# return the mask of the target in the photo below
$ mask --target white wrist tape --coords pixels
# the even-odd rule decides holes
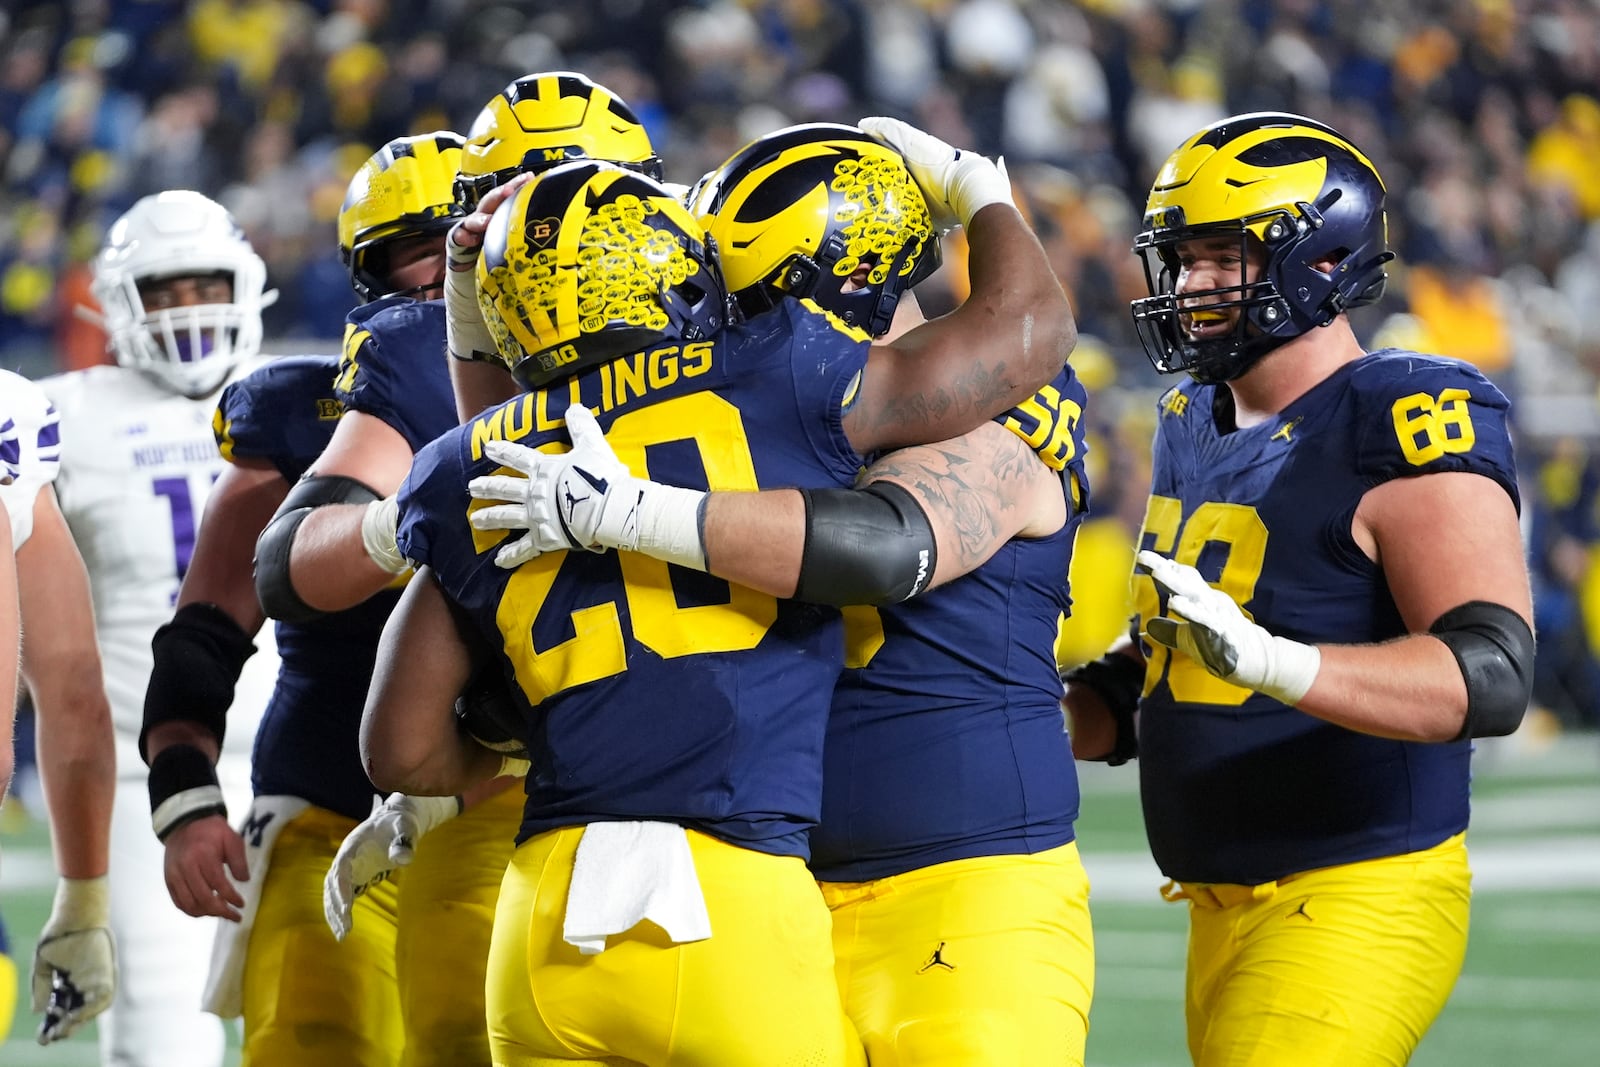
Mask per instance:
[[[964,153],[951,167],[948,193],[950,206],[957,216],[963,228],[969,228],[974,215],[984,207],[997,203],[1015,206],[1010,182],[1002,161],[995,162],[975,153]]]
[[[499,363],[501,359],[492,335],[484,323],[477,299],[476,274],[474,270],[447,270],[444,285],[448,351],[452,357],[460,360]]]
[[[206,785],[183,790],[162,801],[152,812],[152,825],[158,839],[164,841],[171,831],[198,813],[216,811],[224,814],[226,810],[224,796],[219,785]]]
[[[78,879],[62,877],[58,880],[47,928],[54,930],[78,930],[109,925],[109,882],[107,876]]]
[[[652,557],[704,572],[707,567],[700,526],[700,512],[706,493],[637,479],[633,485],[620,490],[618,499],[608,506],[597,531],[601,543],[641,552]],[[634,502],[627,501],[623,494],[635,496]]]
[[[400,554],[396,540],[398,499],[393,495],[369,503],[364,510],[361,523],[361,532],[363,547],[374,563],[389,574],[398,575],[408,570],[411,564]]]
[[[1236,677],[1241,683],[1285,704],[1296,705],[1306,694],[1314,683],[1320,668],[1320,651],[1317,647],[1274,635],[1265,646],[1259,681],[1254,682]]]

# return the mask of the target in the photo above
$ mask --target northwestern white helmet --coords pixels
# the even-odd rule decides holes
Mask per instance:
[[[261,309],[276,299],[276,291],[264,292],[266,268],[229,212],[219,204],[193,190],[169,190],[141,198],[112,225],[94,265],[93,294],[103,309],[112,350],[119,364],[151,373],[185,395],[201,396],[218,386],[235,363],[258,353],[262,337]],[[223,275],[231,282],[231,302],[147,309],[139,288],[169,278]]]

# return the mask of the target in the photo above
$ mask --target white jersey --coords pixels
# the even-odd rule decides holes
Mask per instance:
[[[153,663],[151,640],[156,629],[171,619],[181,579],[187,570],[205,501],[224,466],[211,429],[217,394],[192,399],[171,391],[139,371],[118,366],[102,366],[45,379],[40,383],[59,413],[63,446],[56,492],[89,574],[108,696],[118,737],[119,775],[144,777],[145,769],[135,747],[142,720],[145,693]],[[269,626],[256,637],[258,652],[248,661],[228,717],[227,750],[237,754],[249,744],[276,679],[277,657]],[[242,363],[228,379],[241,377],[260,365],[260,360]]]
[[[10,484],[0,484],[0,502],[4,503],[10,520],[14,550],[20,549],[31,534],[35,500],[42,487],[55,480],[59,466],[60,451],[58,417],[48,398],[37,384],[12,372],[0,370],[0,475],[10,475]]]

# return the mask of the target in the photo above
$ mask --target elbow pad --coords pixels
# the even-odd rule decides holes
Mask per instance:
[[[381,498],[381,494],[356,479],[340,476],[312,476],[301,479],[291,490],[257,541],[255,559],[255,581],[257,594],[265,613],[273,619],[293,623],[305,623],[329,614],[308,605],[295,589],[290,577],[290,559],[298,527],[316,507],[331,504],[364,504]]]
[[[795,600],[836,606],[873,605],[903,601],[926,589],[933,576],[936,562],[935,536],[925,511],[907,489],[881,480],[857,489],[800,490],[806,509],[805,541]]]
[[[150,763],[145,744],[150,728],[167,721],[186,721],[201,724],[215,736],[219,747],[225,736],[226,716],[234,696],[235,685],[246,661],[256,650],[249,636],[228,613],[210,603],[189,603],[178,609],[171,621],[159,628],[152,638],[153,665],[145,696],[143,722],[138,742],[140,754]]]
[[[1472,601],[1445,612],[1428,630],[1451,649],[1466,682],[1468,706],[1463,726],[1455,740],[1510,735],[1519,727],[1532,694],[1535,645],[1533,633],[1523,617],[1502,605],[1484,601]]]

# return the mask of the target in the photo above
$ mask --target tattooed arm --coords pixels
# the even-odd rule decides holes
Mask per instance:
[[[928,588],[953,580],[982,564],[1006,541],[1015,536],[1042,536],[1060,528],[1067,518],[1067,504],[1061,476],[1046,466],[1022,439],[995,423],[986,423],[962,437],[940,443],[903,449],[881,459],[863,475],[862,483],[891,482],[907,490],[922,507],[933,530],[937,549],[935,573]],[[711,493],[706,499],[701,525],[707,565],[712,574],[778,596],[794,595],[805,545],[807,521],[804,502],[797,490],[776,490],[757,493]]]

